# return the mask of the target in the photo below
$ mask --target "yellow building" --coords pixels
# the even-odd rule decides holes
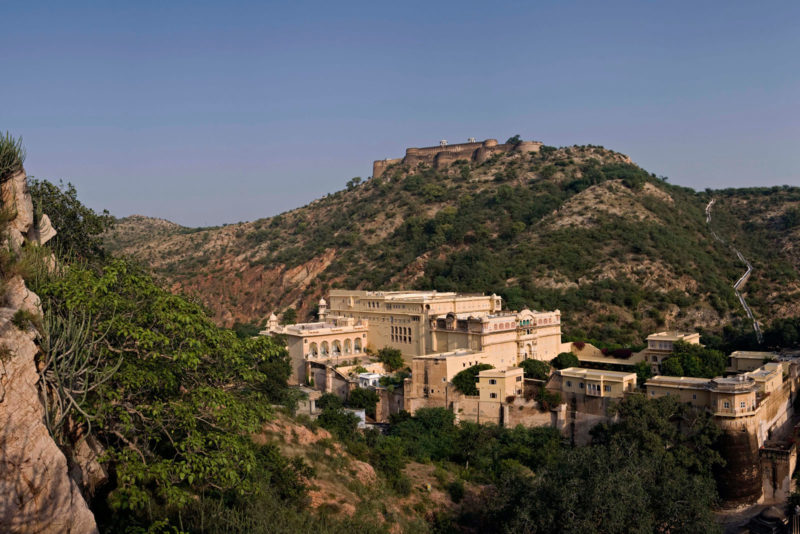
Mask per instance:
[[[405,394],[406,410],[412,413],[422,407],[449,407],[451,402],[460,394],[453,386],[451,382],[454,376],[467,368],[480,364],[487,364],[497,369],[506,369],[515,365],[515,358],[513,354],[490,353],[465,349],[455,351],[414,357],[411,364],[412,378],[406,381]]]
[[[658,398],[667,395],[674,395],[680,402],[687,403],[699,408],[709,408],[711,405],[711,397],[709,389],[709,379],[703,378],[666,376],[660,375],[649,379],[646,383],[647,396],[650,398]]]
[[[646,386],[648,398],[657,398],[667,395],[674,395],[679,401],[688,403],[699,408],[705,408],[711,411],[716,417],[737,417],[753,415],[757,407],[757,401],[756,394],[759,389],[759,385],[753,377],[746,375],[739,375],[727,378],[719,377],[712,379],[680,377],[656,376],[647,381]]]
[[[652,334],[647,337],[647,347],[644,351],[644,360],[649,362],[655,374],[660,373],[660,366],[666,358],[672,355],[675,342],[680,341],[692,344],[700,344],[700,334],[687,332],[673,331],[665,331]]]
[[[728,366],[727,371],[733,373],[748,372],[756,369],[760,367],[767,361],[777,359],[777,355],[772,352],[750,351],[736,351],[731,353],[728,359]]]
[[[779,389],[783,382],[784,367],[788,367],[788,363],[784,362],[770,362],[751,372],[745,373],[745,375],[755,380],[758,392],[764,394],[769,394]]]
[[[280,335],[285,337],[292,370],[289,382],[294,384],[303,383],[306,379],[306,361],[335,365],[364,355],[364,350],[368,343],[368,324],[366,320],[336,317],[326,321],[311,323],[301,323],[285,326],[279,326],[273,314],[268,323],[268,329],[260,333],[264,335]]]
[[[524,385],[524,372],[522,368],[516,367],[505,369],[492,369],[481,371],[478,375],[477,387],[479,391],[480,402],[503,402],[510,397],[515,397],[523,395]]]
[[[502,311],[502,298],[495,295],[467,295],[449,292],[423,291],[365,291],[331,290],[327,312],[333,315],[368,321],[370,343],[375,350],[387,346],[399,349],[409,361],[411,357],[465,349],[474,351],[512,353],[520,360],[530,358],[549,360],[557,356],[561,348],[561,320],[559,311],[543,312],[524,310],[520,312]]]
[[[574,395],[585,395],[599,397],[619,398],[623,397],[625,392],[633,391],[636,386],[636,373],[631,373],[572,367],[560,370],[562,393],[568,393]]]

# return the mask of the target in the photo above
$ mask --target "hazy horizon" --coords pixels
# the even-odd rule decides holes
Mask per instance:
[[[632,2],[551,4],[507,3],[501,9],[481,3],[336,4],[299,2],[288,5],[238,1],[226,4],[141,2],[129,7],[77,1],[60,7],[14,3],[5,9],[9,24],[0,37],[8,56],[1,61],[9,75],[0,90],[6,104],[0,111],[0,130],[23,138],[28,151],[26,170],[34,177],[74,182],[84,203],[121,217],[136,214],[163,218],[188,226],[211,226],[272,216],[340,189],[353,176],[369,177],[373,160],[402,156],[406,147],[491,138],[501,141],[516,134],[551,145],[596,144],[624,153],[647,170],[694,189],[800,184],[800,122],[798,58],[800,54],[800,5],[791,2],[649,3]]]

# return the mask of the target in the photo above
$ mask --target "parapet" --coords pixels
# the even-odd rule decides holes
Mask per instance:
[[[471,142],[449,145],[440,145],[420,148],[414,147],[406,149],[405,158],[377,160],[373,162],[373,178],[381,177],[389,166],[400,163],[413,167],[422,163],[427,164],[437,169],[446,167],[458,160],[467,160],[478,164],[482,163],[495,154],[516,152],[521,153],[539,152],[543,143],[535,141],[525,141],[515,144],[505,143],[500,145],[496,139],[487,139],[481,142]]]

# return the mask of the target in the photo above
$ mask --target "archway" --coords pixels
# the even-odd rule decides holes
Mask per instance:
[[[355,353],[361,353],[362,349],[361,339],[357,337],[354,341],[354,349]]]
[[[318,355],[318,347],[316,343],[311,343],[309,347],[309,355],[312,357],[317,357]]]
[[[346,339],[344,343],[344,352],[347,356],[348,355],[352,353],[352,343],[350,339]]]
[[[329,353],[329,346],[327,341],[323,341],[325,342],[322,342],[320,352],[322,356],[327,356]]]
[[[340,340],[336,340],[332,342],[332,355],[336,357],[341,356],[342,352]]]

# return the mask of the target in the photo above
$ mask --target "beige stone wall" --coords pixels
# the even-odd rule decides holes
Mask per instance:
[[[678,398],[681,403],[687,403],[699,408],[711,407],[711,401],[710,392],[706,389],[681,389],[668,387],[648,385],[647,390],[647,397],[653,399],[668,395],[672,395]]]
[[[494,139],[488,139],[482,142],[462,143],[443,146],[436,146],[420,148],[407,148],[405,157],[401,160],[396,159],[390,160],[376,160],[373,164],[373,178],[380,177],[389,165],[401,163],[414,168],[421,163],[437,168],[441,168],[448,165],[457,160],[463,159],[477,163],[482,163],[494,154],[515,152],[524,153],[539,152],[543,143],[534,141],[524,141],[516,145],[500,144]]]

